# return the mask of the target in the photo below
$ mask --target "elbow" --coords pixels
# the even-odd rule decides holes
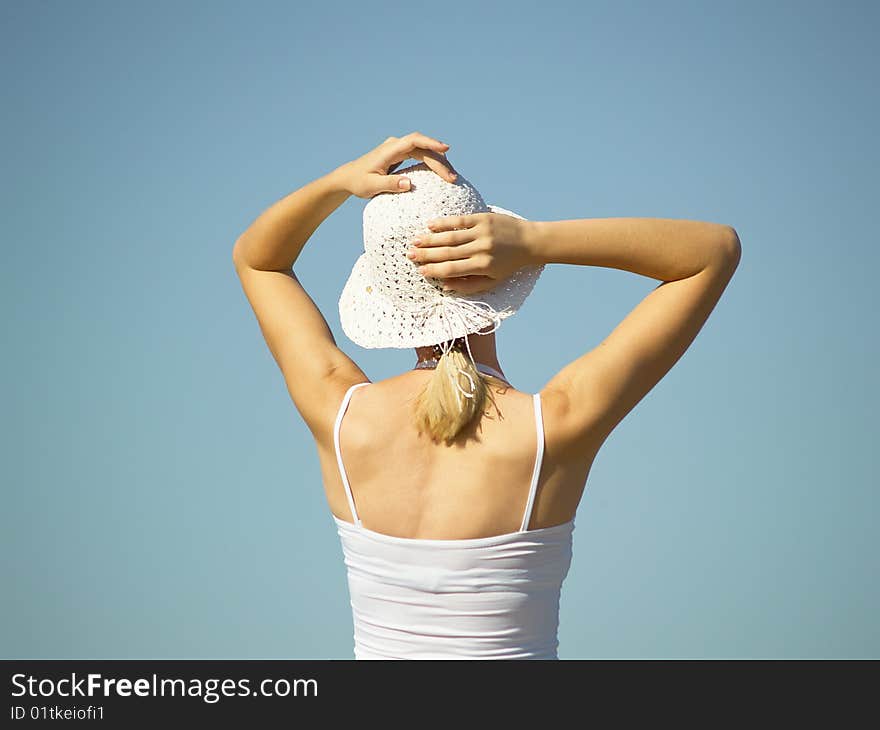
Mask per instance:
[[[722,228],[720,243],[720,249],[724,258],[731,266],[734,270],[738,265],[741,258],[741,243],[737,232],[734,227],[725,224]]]
[[[241,265],[243,260],[242,256],[243,250],[242,239],[238,238],[235,243],[232,250],[232,258],[233,264],[236,269]]]

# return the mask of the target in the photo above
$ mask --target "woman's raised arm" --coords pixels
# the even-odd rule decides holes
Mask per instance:
[[[564,264],[617,268],[656,279],[663,282],[646,296],[600,345],[563,368],[541,391],[544,401],[557,404],[561,451],[570,450],[574,457],[594,452],[620,421],[669,370],[691,344],[717,302],[738,265],[742,250],[737,232],[730,225],[688,220],[649,218],[608,218],[549,221],[527,221],[492,212],[461,216],[449,216],[428,222],[432,232],[419,236],[410,253],[423,275],[444,279],[445,286],[466,295],[494,288],[514,271],[527,265]],[[577,299],[571,317],[559,317],[558,325],[567,329],[566,336],[578,336]]]
[[[691,345],[720,298],[737,267],[741,256],[741,245],[735,229],[729,225],[683,220],[644,218],[612,218],[539,222],[533,227],[533,254],[543,263],[568,263],[616,268],[662,280],[596,347],[567,365],[549,381],[543,390],[560,405],[557,409],[561,449],[573,454],[594,454],[614,428],[667,373]],[[570,328],[581,320],[573,317],[567,324],[570,336],[578,334]]]

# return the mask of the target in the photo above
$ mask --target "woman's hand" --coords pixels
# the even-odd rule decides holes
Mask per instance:
[[[429,221],[430,234],[422,234],[411,242],[408,257],[420,266],[418,270],[425,276],[444,280],[444,290],[472,294],[492,289],[519,269],[535,263],[531,242],[532,222],[502,214],[490,212],[458,216],[448,216]]]
[[[344,189],[359,198],[370,198],[381,192],[404,192],[410,190],[410,180],[404,175],[393,175],[389,173],[409,157],[423,162],[432,170],[449,182],[454,182],[457,176],[444,153],[449,149],[449,145],[417,132],[413,132],[403,137],[389,137],[379,146],[357,159],[340,166],[335,172],[338,176]]]

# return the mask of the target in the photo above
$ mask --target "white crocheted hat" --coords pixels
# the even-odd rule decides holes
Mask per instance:
[[[355,343],[365,348],[414,348],[444,343],[471,333],[488,334],[497,329],[503,320],[516,313],[532,290],[544,266],[520,268],[492,290],[470,295],[442,291],[442,280],[420,274],[417,263],[406,257],[411,240],[421,234],[431,233],[426,222],[439,217],[491,212],[525,218],[501,207],[486,204],[477,189],[459,173],[454,183],[447,182],[422,162],[394,172],[407,175],[411,182],[411,189],[397,193],[380,193],[370,199],[363,211],[364,252],[357,259],[339,300],[340,321],[345,334]]]

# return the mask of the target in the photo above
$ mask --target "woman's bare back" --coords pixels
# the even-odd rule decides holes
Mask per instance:
[[[412,371],[354,390],[340,426],[339,445],[358,513],[365,528],[397,537],[431,539],[460,539],[505,534],[520,529],[538,448],[533,396],[508,387],[492,387],[495,405],[487,398],[484,413],[462,432],[452,445],[436,444],[418,433],[412,417],[412,402],[431,372]],[[575,458],[562,456],[554,428],[558,404],[551,390],[540,394],[545,448],[529,530],[562,524],[573,519],[596,453],[582,450]],[[341,520],[352,521],[334,451],[321,450],[319,457],[330,510]]]

